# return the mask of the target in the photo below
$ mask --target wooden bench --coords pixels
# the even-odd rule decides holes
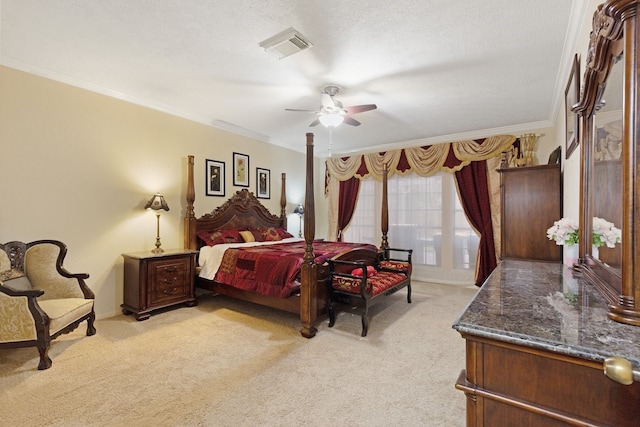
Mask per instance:
[[[411,304],[411,263],[412,249],[404,249],[388,248],[378,252],[367,250],[358,250],[349,257],[342,256],[341,259],[334,259],[328,260],[330,276],[327,282],[329,294],[328,310],[329,314],[329,327],[333,327],[336,319],[334,303],[338,302],[348,304],[355,307],[363,307],[362,314],[362,338],[367,335],[369,323],[368,310],[383,296],[392,294],[403,288],[407,287],[407,302]]]

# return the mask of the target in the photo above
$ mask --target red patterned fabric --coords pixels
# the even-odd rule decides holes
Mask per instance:
[[[411,265],[407,262],[400,261],[382,260],[384,261],[380,261],[380,267],[383,268],[389,268],[403,271],[407,271],[409,274],[411,271]]]
[[[375,296],[388,290],[408,278],[405,274],[385,271],[380,271],[375,276],[366,278],[366,293],[370,296]],[[334,289],[346,292],[360,295],[361,291],[361,287],[363,282],[363,278],[351,278],[338,276],[334,276],[332,283]]]
[[[249,231],[253,234],[254,240],[254,241],[258,242],[265,241],[265,237],[261,231],[257,229],[251,229],[247,230]]]
[[[283,228],[278,228],[276,229],[281,238],[282,239],[294,237],[294,236],[285,229]]]
[[[300,269],[302,265],[305,247],[305,241],[287,242],[269,245],[240,248],[230,248],[225,251],[222,261],[214,280],[240,289],[257,292],[264,295],[286,298],[298,291],[300,285],[299,278]],[[316,264],[323,264],[327,259],[345,251],[357,248],[363,248],[378,251],[374,245],[367,244],[336,242],[314,241],[313,246]]]
[[[201,230],[197,232],[197,236],[208,246],[213,246],[217,244],[228,243],[239,243],[243,242],[238,230],[230,229],[225,230],[217,230],[213,231],[209,230]]]
[[[264,241],[278,241],[282,240],[282,238],[276,227],[270,227],[268,228],[260,228],[259,231],[261,232]]]

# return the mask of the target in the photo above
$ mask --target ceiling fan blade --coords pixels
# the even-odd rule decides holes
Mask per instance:
[[[314,110],[298,109],[290,109],[288,108],[284,110],[286,111],[301,112],[317,113],[318,112]]]
[[[309,127],[318,126],[316,125],[320,124],[320,122],[317,118],[316,120],[312,122],[309,126]]]
[[[368,104],[364,105],[360,105],[348,107],[344,107],[344,109],[347,113],[348,114],[352,114],[359,113],[376,109],[378,105],[372,104]]]
[[[346,124],[354,126],[359,126],[361,123],[351,117],[345,115],[343,123]]]
[[[336,108],[335,104],[332,97],[329,94],[325,93],[321,93],[322,97],[321,98],[323,107],[331,110]]]

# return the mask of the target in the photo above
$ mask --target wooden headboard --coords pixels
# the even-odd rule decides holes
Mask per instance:
[[[234,196],[210,213],[205,214],[196,220],[196,232],[201,230],[263,228],[270,227],[286,227],[286,216],[278,216],[271,214],[268,210],[254,195],[245,188],[236,192]]]
[[[194,157],[189,155],[188,162],[187,211],[185,218],[184,248],[195,250],[199,247],[197,236],[197,232],[201,230],[236,229],[251,229],[274,227],[281,227],[286,229],[287,225],[286,210],[286,175],[282,173],[281,209],[280,216],[274,215],[256,198],[254,194],[246,189],[239,190],[229,199],[225,203],[199,218],[195,218],[193,206],[195,199],[195,193],[193,187],[193,171]]]

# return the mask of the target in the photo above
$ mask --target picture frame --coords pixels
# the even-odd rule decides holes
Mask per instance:
[[[577,53],[574,57],[572,67],[565,90],[565,115],[566,135],[565,158],[568,159],[578,146],[579,138],[579,116],[572,111],[572,107],[579,102],[580,86],[580,61]]]
[[[233,185],[243,187],[249,187],[249,156],[244,154],[233,152]]]
[[[206,196],[225,196],[225,163],[221,161],[206,159]]]
[[[256,168],[256,197],[262,199],[270,199],[270,170],[262,168]]]

